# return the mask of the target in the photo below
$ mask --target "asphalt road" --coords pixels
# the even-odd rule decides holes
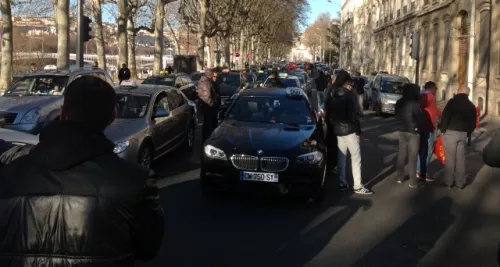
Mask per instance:
[[[257,194],[234,194],[211,199],[204,198],[199,188],[200,144],[193,154],[179,152],[168,155],[157,163],[155,168],[160,179],[162,201],[166,216],[166,233],[160,253],[154,261],[137,265],[144,267],[249,267],[284,266],[289,267],[310,266],[341,267],[345,266],[362,267],[376,266],[393,267],[429,266],[450,267],[466,267],[495,266],[496,252],[500,238],[500,214],[499,210],[500,194],[500,172],[484,166],[481,161],[480,152],[486,141],[480,135],[468,152],[467,163],[470,185],[462,191],[450,190],[434,185],[421,189],[408,188],[408,183],[397,184],[394,172],[397,153],[397,125],[392,117],[377,118],[370,113],[363,122],[362,147],[362,170],[364,183],[376,193],[371,196],[361,196],[339,192],[334,177],[330,177],[329,194],[323,203],[300,204],[283,197]],[[436,177],[442,176],[440,163],[434,160],[430,167]]]

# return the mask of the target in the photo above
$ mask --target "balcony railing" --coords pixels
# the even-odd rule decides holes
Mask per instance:
[[[407,14],[408,12],[408,6],[406,5],[404,6],[403,7],[403,14]]]
[[[410,10],[412,11],[416,10],[416,5],[415,1],[412,1],[410,5]]]
[[[399,18],[401,14],[401,10],[399,8],[396,12],[397,16],[397,18]]]

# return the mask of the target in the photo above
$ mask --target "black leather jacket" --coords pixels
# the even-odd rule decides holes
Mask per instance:
[[[354,133],[361,135],[361,127],[359,118],[360,108],[355,93],[342,87],[337,87],[332,89],[329,97],[324,98],[329,100],[325,103],[327,118],[329,125],[332,125],[334,134],[337,136],[345,136]]]
[[[123,267],[134,266],[134,260],[149,260],[155,257],[160,247],[164,232],[163,211],[160,205],[158,191],[154,180],[148,179],[148,172],[140,166],[126,162],[113,153],[114,144],[101,133],[97,133],[79,124],[65,121],[55,121],[42,130],[39,144],[27,155],[16,159],[2,169],[0,183],[0,266],[5,267],[49,266],[54,267],[79,266],[118,266]]]
[[[423,130],[424,120],[424,115],[421,109],[419,101],[419,88],[411,85],[404,88],[403,94],[402,98],[398,100],[395,106],[395,114],[396,118],[402,125],[401,132],[417,133]]]

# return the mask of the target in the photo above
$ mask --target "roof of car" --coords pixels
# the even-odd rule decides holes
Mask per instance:
[[[287,88],[273,87],[269,87],[271,88],[256,88],[240,91],[239,95],[242,96],[286,96],[287,92]]]
[[[66,76],[71,74],[80,73],[90,73],[98,71],[103,71],[102,69],[91,67],[85,67],[81,68],[78,68],[74,70],[65,69],[51,70],[41,70],[34,72],[30,73],[26,73],[24,76],[30,77],[33,76],[45,76],[43,75]]]
[[[403,76],[388,74],[377,74],[377,76],[380,76],[382,78],[386,78],[399,79],[397,78],[404,79],[408,79],[407,77]]]
[[[177,77],[183,75],[188,75],[184,73],[170,73],[172,74],[160,75],[153,75],[145,79],[156,78],[174,77]]]
[[[136,86],[115,86],[115,89],[116,93],[129,94],[137,94],[148,95],[152,96],[156,94],[160,91],[165,90],[169,91],[172,90],[176,90],[175,88],[167,86],[161,85],[139,84]]]

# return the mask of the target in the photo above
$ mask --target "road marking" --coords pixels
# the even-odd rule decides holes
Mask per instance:
[[[198,168],[193,170],[175,175],[162,178],[158,180],[157,184],[159,188],[163,188],[189,181],[199,179],[200,169],[201,168]]]

